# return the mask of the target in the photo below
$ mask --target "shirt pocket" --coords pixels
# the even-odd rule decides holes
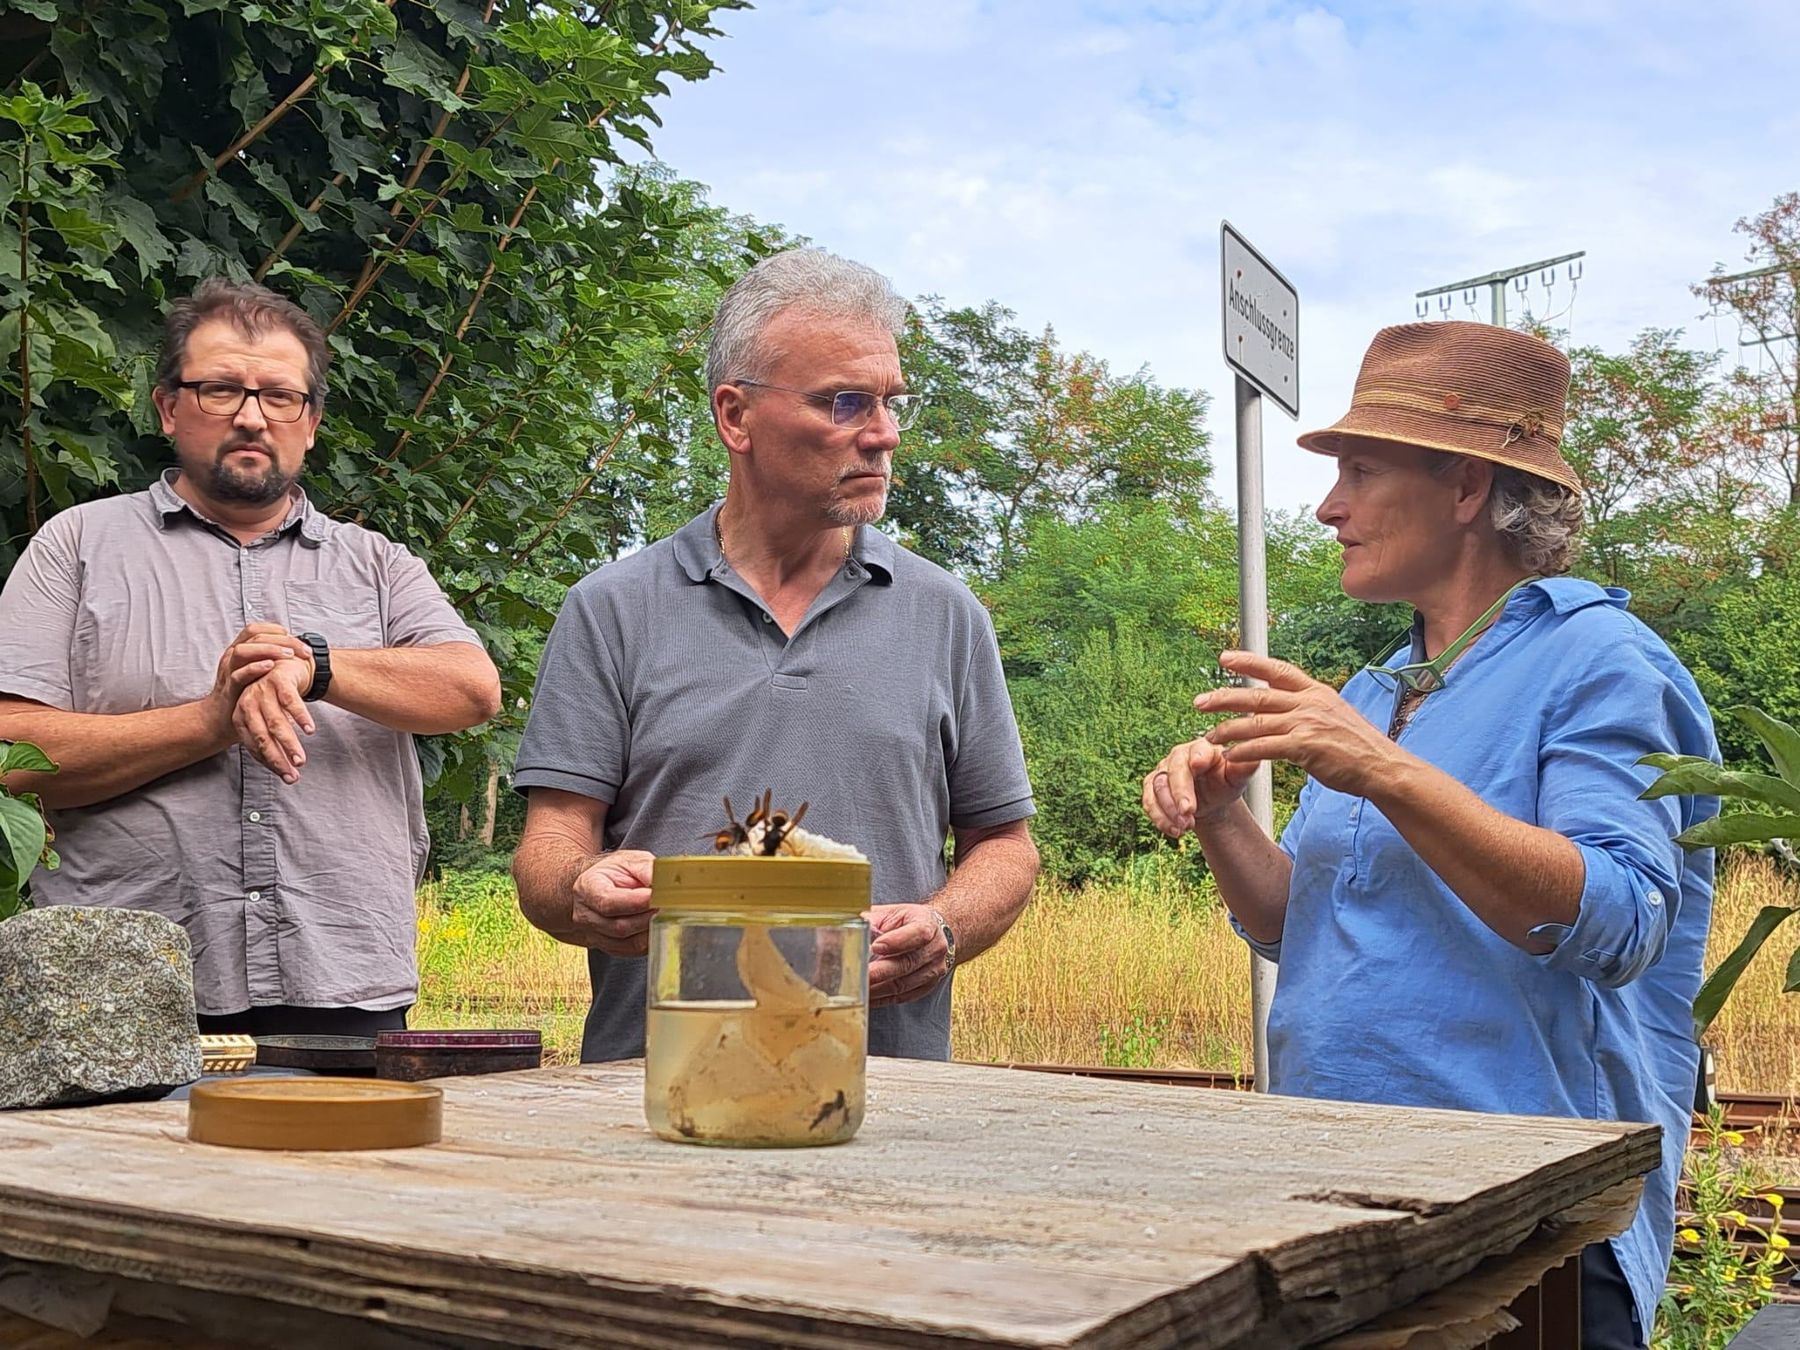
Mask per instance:
[[[287,581],[285,591],[289,632],[317,632],[332,648],[369,649],[386,646],[379,592],[365,584],[312,581]]]

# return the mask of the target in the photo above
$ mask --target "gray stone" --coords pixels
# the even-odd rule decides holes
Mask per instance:
[[[189,939],[181,926],[149,911],[55,905],[26,912],[0,923],[0,1109],[65,1105],[121,1095],[154,1095],[198,1079],[202,1071]]]

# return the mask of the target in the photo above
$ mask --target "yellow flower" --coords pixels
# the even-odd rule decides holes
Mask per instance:
[[[1747,1225],[1749,1221],[1748,1216],[1740,1210],[1734,1210],[1725,1211],[1722,1218],[1737,1226]]]
[[[1698,1232],[1691,1228],[1682,1228],[1677,1235],[1678,1240],[1686,1244],[1698,1244],[1701,1240]]]
[[[432,923],[429,917],[425,916],[421,916],[417,922],[417,929],[420,934],[427,934],[431,931]]]
[[[1756,1287],[1760,1289],[1767,1290],[1771,1289],[1773,1285],[1773,1281],[1770,1276],[1758,1274],[1755,1278]]]
[[[1738,1271],[1733,1267],[1727,1267],[1719,1273],[1722,1282],[1728,1284],[1736,1284]]]
[[[1764,1194],[1761,1198],[1774,1209],[1778,1211],[1783,1207],[1784,1200],[1782,1196],[1779,1192],[1772,1191]]]
[[[1735,1147],[1742,1147],[1745,1141],[1744,1135],[1740,1132],[1732,1130],[1726,1130],[1721,1137],[1726,1143]]]
[[[1770,1247],[1778,1251],[1786,1251],[1791,1245],[1790,1240],[1779,1232],[1773,1232],[1768,1239]]]

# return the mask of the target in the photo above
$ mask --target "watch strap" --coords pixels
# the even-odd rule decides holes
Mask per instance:
[[[307,644],[311,651],[313,659],[313,676],[312,683],[302,696],[304,701],[313,702],[323,699],[330,686],[332,673],[329,644],[323,636],[312,632],[303,632],[296,635],[299,639]]]
[[[956,942],[952,929],[939,909],[932,908],[931,912],[938,925],[947,947],[947,953],[945,974],[946,976],[955,968],[957,952]]]

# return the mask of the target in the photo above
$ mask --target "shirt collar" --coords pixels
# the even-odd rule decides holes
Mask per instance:
[[[717,534],[716,517],[723,504],[720,500],[682,527],[673,535],[673,547],[679,564],[692,583],[703,583],[719,574],[725,565]],[[853,569],[866,570],[872,583],[885,585],[892,583],[899,546],[890,538],[872,526],[861,526],[855,532],[851,553]]]
[[[1561,616],[1596,604],[1606,604],[1623,610],[1628,607],[1630,592],[1619,587],[1604,587],[1592,581],[1568,576],[1541,578],[1521,591],[1542,598],[1539,604],[1546,605]]]
[[[185,512],[201,523],[217,526],[217,522],[206,517],[173,488],[179,469],[168,468],[150,486],[149,493],[160,528],[167,529],[173,520]],[[272,534],[278,535],[297,527],[303,542],[316,547],[327,538],[330,527],[329,519],[313,507],[305,491],[296,486],[288,515]]]
[[[1592,581],[1568,576],[1557,576],[1537,579],[1520,588],[1510,599],[1491,627],[1490,632],[1528,621],[1547,610],[1563,616],[1599,603],[1622,609],[1628,608],[1629,592],[1618,587],[1603,587]],[[1411,660],[1423,660],[1424,617],[1415,611],[1411,632]]]

